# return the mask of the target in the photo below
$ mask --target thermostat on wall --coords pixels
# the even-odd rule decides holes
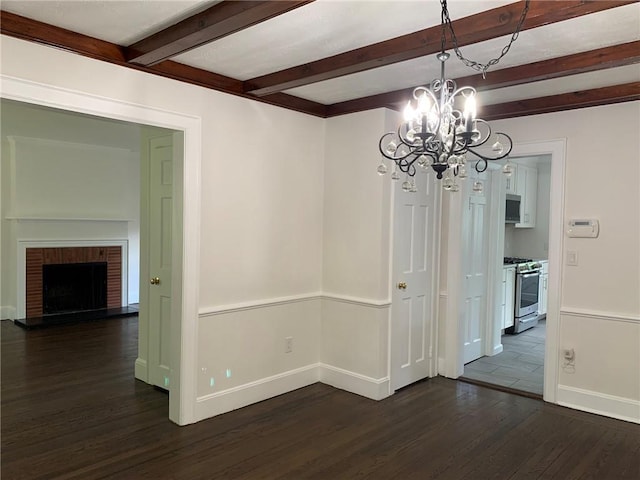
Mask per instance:
[[[567,235],[570,237],[593,238],[598,237],[599,233],[599,221],[595,219],[577,219],[568,221]]]

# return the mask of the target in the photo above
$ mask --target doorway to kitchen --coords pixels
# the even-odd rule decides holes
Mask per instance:
[[[548,277],[551,177],[551,154],[511,158],[508,163],[512,172],[509,176],[499,173],[494,174],[499,204],[505,207],[501,213],[492,217],[490,237],[498,241],[495,264],[491,267],[496,274],[490,280],[495,288],[489,289],[488,312],[485,331],[488,338],[493,330],[493,347],[485,349],[486,355],[465,363],[463,379],[542,398],[544,390],[545,352]],[[516,205],[516,214],[506,206],[511,202]]]

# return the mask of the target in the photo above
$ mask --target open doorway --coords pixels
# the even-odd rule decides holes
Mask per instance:
[[[23,328],[52,328],[58,325],[82,323],[140,315],[139,347],[135,367],[136,378],[168,390],[170,377],[171,257],[173,178],[174,147],[182,149],[180,132],[3,99],[2,141],[5,152],[3,166],[2,252],[5,260],[2,271],[2,318],[12,319]],[[145,280],[152,275],[159,279],[151,289]]]
[[[492,297],[487,300],[487,318],[484,329],[479,329],[489,341],[493,330],[494,341],[490,348],[483,348],[483,355],[465,356],[464,379],[542,397],[544,390],[545,353],[548,280],[549,250],[551,174],[551,154],[512,158],[509,163],[512,172],[508,177],[497,173],[492,176],[498,185],[497,202],[504,211],[492,216],[490,225],[491,237],[499,243],[490,268],[499,273],[493,276],[493,288],[486,289]]]
[[[175,234],[172,249],[174,265],[178,266],[172,273],[172,292],[170,349],[172,372],[172,379],[169,397],[169,418],[180,425],[194,422],[195,382],[191,375],[183,374],[183,369],[189,372],[195,369],[197,352],[193,349],[182,349],[183,342],[195,343],[197,324],[197,279],[198,257],[199,174],[200,120],[196,118],[88,95],[81,92],[62,91],[45,85],[36,85],[16,79],[4,79],[2,97],[8,99],[106,118],[158,126],[188,133],[188,139],[183,146],[174,173],[176,194],[173,209],[174,222],[172,228]]]

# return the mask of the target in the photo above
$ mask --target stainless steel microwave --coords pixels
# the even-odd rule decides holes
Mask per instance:
[[[521,196],[517,195],[510,194],[506,194],[505,213],[505,223],[520,223],[520,212]]]

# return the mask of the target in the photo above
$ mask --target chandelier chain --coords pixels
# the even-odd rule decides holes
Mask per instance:
[[[503,47],[501,54],[497,57],[492,59],[485,64],[468,59],[464,57],[459,47],[458,40],[455,34],[449,14],[447,6],[447,0],[440,0],[442,11],[441,17],[443,26],[441,38],[442,51],[444,51],[446,42],[445,25],[447,26],[450,32],[451,38],[455,53],[459,60],[469,67],[481,73],[485,79],[487,70],[498,63],[508,52],[513,44],[517,39],[526,18],[530,4],[530,0],[525,0],[525,5],[518,23],[514,32],[508,44]]]

